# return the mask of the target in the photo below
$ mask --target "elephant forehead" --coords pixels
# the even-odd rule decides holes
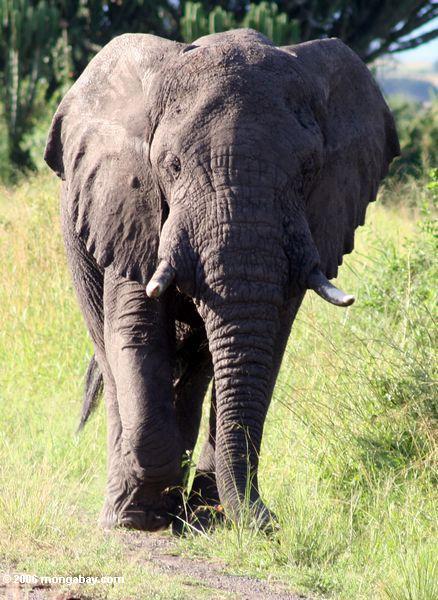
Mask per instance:
[[[232,139],[237,130],[253,129],[253,125],[258,124],[259,136],[264,139],[274,136],[283,136],[286,129],[293,130],[293,124],[288,121],[295,119],[297,110],[313,125],[310,95],[297,78],[289,78],[287,85],[281,86],[274,72],[254,67],[244,67],[229,71],[218,69],[199,74],[184,86],[174,82],[168,91],[162,118],[168,133],[180,131],[187,142],[192,143],[194,135],[202,129],[204,134],[208,136],[209,132],[214,132],[216,139],[219,134]],[[253,142],[260,143],[263,139],[258,139]]]
[[[220,99],[224,101],[228,98],[251,100],[253,104],[266,103],[274,104],[282,89],[288,90],[294,86],[300,95],[305,94],[308,86],[303,90],[302,74],[294,66],[293,57],[271,46],[258,43],[244,45],[227,44],[202,47],[179,55],[167,74],[166,101],[183,101],[184,98],[200,102]]]

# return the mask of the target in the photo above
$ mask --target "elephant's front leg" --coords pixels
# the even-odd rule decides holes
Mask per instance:
[[[211,397],[207,437],[203,444],[187,503],[185,507],[184,522],[179,522],[174,525],[174,531],[181,534],[186,528],[186,521],[190,530],[206,531],[216,524],[223,516],[219,509],[220,501],[216,478],[215,448],[216,444],[216,400],[214,379],[211,393]]]
[[[177,420],[183,438],[187,459],[184,470],[184,479],[187,480],[190,472],[190,457],[197,441],[201,419],[203,401],[213,374],[211,355],[208,348],[208,343],[203,326],[185,327],[178,322],[178,338],[177,361],[179,374],[175,382],[175,404]],[[205,528],[210,520],[211,510],[206,509],[206,505],[219,504],[218,494],[215,479],[214,452],[214,417],[210,416],[210,432],[203,448],[191,490],[187,500],[183,502],[181,512],[173,522],[173,531],[179,534],[185,531],[187,521],[191,527]],[[211,415],[216,414],[212,404]]]
[[[120,457],[119,481],[113,481],[117,470],[112,466],[111,498],[107,498],[107,505],[113,503],[116,517],[116,524],[146,530],[156,530],[167,526],[176,507],[178,494],[173,490],[181,484],[181,460],[183,445],[175,414],[172,384],[173,332],[165,301],[156,301],[148,299],[142,286],[119,276],[111,269],[106,269],[104,282],[105,350],[115,384],[118,410],[121,424],[120,450],[113,454]]]

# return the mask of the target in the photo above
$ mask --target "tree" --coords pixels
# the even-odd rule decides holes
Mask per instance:
[[[179,38],[179,18],[178,3],[171,0],[56,0],[61,19],[60,23],[68,38],[68,44],[71,49],[72,74],[73,78],[77,78],[97,51],[116,36],[125,33],[149,33],[164,37]]]
[[[32,125],[32,114],[39,83],[49,70],[50,52],[57,39],[59,15],[51,0],[38,0],[32,3],[22,0],[0,0],[0,21],[2,26],[0,30],[0,96],[4,109],[4,115],[7,133],[7,148],[9,161],[18,167],[31,168],[32,164],[29,153],[22,149],[20,144],[24,135]]]
[[[72,50],[72,61],[74,78],[78,76],[94,54],[114,36],[127,32],[146,32],[173,39],[187,39],[187,5],[199,5],[207,21],[215,21],[219,28],[229,26],[254,26],[254,20],[248,17],[256,10],[254,5],[264,5],[266,10],[277,13],[277,18],[281,14],[283,35],[282,40],[286,35],[285,26],[292,28],[289,38],[302,41],[324,37],[340,37],[368,63],[383,54],[397,52],[418,46],[438,36],[438,28],[425,33],[415,33],[416,30],[438,16],[438,5],[437,1],[413,0],[278,0],[274,2],[264,2],[256,1],[251,4],[248,0],[201,0],[195,3],[182,0],[56,0],[62,24],[68,34],[68,42]],[[213,25],[209,25],[206,31],[215,30]]]
[[[126,32],[149,33],[177,40],[188,39],[187,13],[194,10],[186,7],[196,5],[201,8],[206,21],[212,21],[204,31],[216,30],[213,21],[219,29],[240,26],[255,26],[251,15],[263,4],[264,10],[275,14],[275,41],[287,39],[304,41],[324,37],[339,37],[358,53],[364,61],[370,62],[380,55],[412,48],[438,36],[438,28],[423,34],[414,34],[415,30],[438,16],[438,5],[437,1],[413,0],[279,0],[275,2],[256,2],[252,4],[247,0],[201,0],[195,3],[182,0],[54,0],[60,15],[60,23],[71,50],[72,76],[77,78],[95,53],[115,36]],[[53,92],[59,82],[54,78],[48,92]]]
[[[280,12],[284,13],[292,20],[299,22],[300,40],[305,41],[325,37],[339,37],[362,57],[363,61],[370,62],[382,54],[398,52],[416,47],[438,36],[438,27],[423,33],[415,31],[438,16],[438,5],[437,1],[413,0],[278,0],[276,3]],[[215,5],[231,12],[237,20],[242,20],[248,11],[249,3],[242,0],[226,0],[215,2],[211,0],[201,0],[202,7],[209,12]]]
[[[32,127],[36,98],[44,87],[47,100],[57,91],[67,88],[73,79],[77,78],[96,52],[116,35],[127,32],[147,32],[169,37],[178,36],[178,13],[173,1],[161,0],[0,0],[0,98],[3,110],[2,117],[6,125],[8,160],[12,166],[24,169],[33,167],[29,152],[22,148],[23,138]]]
[[[341,38],[366,61],[370,62],[382,54],[399,52],[422,44],[438,36],[438,28],[422,33],[417,31],[438,16],[438,2],[421,0],[279,0],[275,2],[256,2],[252,4],[246,0],[201,0],[195,3],[182,0],[0,0],[0,98],[2,102],[8,137],[9,159],[14,165],[31,167],[30,155],[21,148],[22,137],[31,126],[35,100],[39,87],[44,82],[47,98],[69,85],[72,80],[78,77],[95,53],[115,36],[127,32],[146,32],[169,38],[190,41],[206,33],[226,30],[233,27],[252,27],[261,31],[279,45],[332,36]]]

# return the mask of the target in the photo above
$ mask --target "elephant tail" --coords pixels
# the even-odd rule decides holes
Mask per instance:
[[[93,412],[97,405],[103,389],[103,378],[94,355],[93,355],[90,361],[85,378],[85,385],[82,410],[80,422],[77,429],[78,434],[83,428],[91,413]]]

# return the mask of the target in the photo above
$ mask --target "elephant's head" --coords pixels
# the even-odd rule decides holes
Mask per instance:
[[[101,267],[112,265],[119,274],[146,285],[150,296],[159,296],[172,281],[195,301],[206,325],[214,366],[221,436],[231,450],[236,444],[236,421],[251,429],[254,454],[258,452],[264,416],[272,389],[284,315],[293,302],[298,303],[309,286],[334,303],[347,305],[353,301],[326,281],[336,276],[344,254],[352,251],[356,226],[363,224],[367,204],[376,198],[377,189],[399,147],[392,116],[364,63],[340,41],[332,38],[279,49],[261,35],[248,29],[205,37],[188,46],[145,35],[124,35],[114,40],[99,53],[65,97],[54,118],[45,159],[65,182],[65,196],[76,230]],[[218,483],[232,496],[232,481],[225,472]],[[234,460],[232,476],[247,468],[246,460]]]

